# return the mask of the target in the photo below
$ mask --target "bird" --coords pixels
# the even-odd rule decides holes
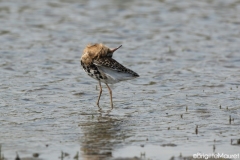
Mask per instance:
[[[96,43],[94,44],[88,44],[83,51],[82,55],[80,59],[80,63],[83,68],[84,71],[91,77],[98,81],[100,89],[98,99],[96,104],[99,108],[99,103],[102,92],[102,87],[100,82],[105,83],[109,91],[111,108],[113,109],[112,92],[112,91],[108,84],[114,84],[123,81],[133,79],[139,77],[139,75],[135,72],[125,67],[113,58],[113,53],[121,47],[123,46],[121,45],[116,48],[112,49],[108,47],[101,43]]]

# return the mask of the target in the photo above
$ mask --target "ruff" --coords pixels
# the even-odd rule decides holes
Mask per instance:
[[[122,46],[116,47],[118,48],[111,49],[102,44],[96,44],[92,45],[90,44],[84,49],[83,54],[80,61],[83,68],[86,73],[91,77],[95,79],[99,82],[100,90],[97,102],[98,107],[99,106],[99,102],[101,95],[102,91],[101,82],[105,83],[107,86],[109,90],[111,103],[111,107],[113,108],[112,96],[112,92],[108,84],[112,84],[117,83],[121,81],[129,80],[134,78],[139,77],[139,75],[133,71],[125,67],[118,62],[112,58],[114,52]]]

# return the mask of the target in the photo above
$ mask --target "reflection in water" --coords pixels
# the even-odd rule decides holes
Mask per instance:
[[[108,109],[107,114],[103,113],[100,109],[99,116],[97,117],[92,117],[92,119],[87,122],[83,123],[80,124],[84,133],[84,135],[81,139],[81,149],[84,155],[82,156],[86,159],[100,159],[110,157],[112,157],[112,149],[113,151],[115,145],[122,143],[122,142],[126,137],[126,136],[123,131],[123,128],[121,128],[121,123],[123,123],[120,118],[115,118],[110,116],[109,113],[112,111]]]

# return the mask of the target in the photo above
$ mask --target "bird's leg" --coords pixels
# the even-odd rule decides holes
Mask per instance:
[[[100,90],[97,103],[98,107],[99,107],[99,102],[102,92],[101,82],[99,81]]]
[[[110,94],[111,106],[113,110],[113,106],[112,95],[112,91],[106,82],[106,85],[108,88]]]

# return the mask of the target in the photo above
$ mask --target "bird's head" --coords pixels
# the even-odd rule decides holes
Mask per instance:
[[[112,57],[113,53],[121,47],[122,45],[119,46],[119,47],[111,49],[104,45],[100,43],[95,43],[97,44],[92,44],[86,45],[88,46],[84,49],[83,54],[81,58],[81,59],[84,63],[88,63],[88,64],[92,62],[95,59],[97,59],[105,57]]]

